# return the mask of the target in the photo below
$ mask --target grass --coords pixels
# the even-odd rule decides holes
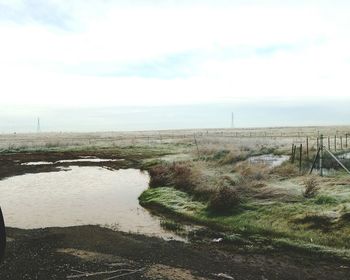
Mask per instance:
[[[272,244],[277,247],[284,248],[296,248],[301,250],[350,255],[350,193],[345,186],[350,186],[350,181],[345,174],[337,172],[335,177],[314,178],[300,174],[296,163],[285,162],[281,165],[272,169],[265,165],[248,163],[245,159],[252,154],[269,153],[279,154],[281,150],[265,148],[260,148],[255,151],[250,149],[216,149],[205,150],[205,157],[192,161],[179,162],[154,165],[157,169],[156,176],[158,180],[156,184],[151,184],[153,188],[146,190],[140,197],[140,202],[143,206],[167,213],[200,224],[206,225],[212,229],[225,232],[225,236],[234,236],[231,242],[236,242],[237,235],[241,238],[252,240],[259,243],[262,238],[266,244]],[[151,181],[154,174],[150,171]]]
[[[316,198],[313,202],[283,203],[276,202],[265,205],[251,202],[242,203],[239,208],[225,215],[221,215],[216,212],[211,211],[207,204],[196,200],[190,195],[184,192],[167,187],[167,188],[147,189],[140,197],[140,203],[145,206],[163,211],[202,224],[228,232],[240,233],[244,236],[262,236],[274,242],[283,239],[285,243],[296,244],[300,247],[311,247],[318,246],[326,248],[333,251],[344,250],[350,253],[350,219],[343,218],[339,220],[332,217],[327,216],[325,212],[334,210],[334,205],[330,204],[319,204],[320,197]]]
[[[327,195],[319,195],[315,198],[314,202],[315,204],[324,205],[337,205],[339,201],[335,198],[331,196]]]
[[[184,226],[180,223],[176,222],[175,221],[166,219],[167,220],[161,220],[160,225],[165,229],[177,232],[180,232],[184,230]]]
[[[306,198],[310,198],[314,197],[318,194],[319,190],[319,188],[317,180],[315,177],[311,176],[311,177],[306,178],[303,183],[304,187],[305,188],[303,192],[303,196]]]

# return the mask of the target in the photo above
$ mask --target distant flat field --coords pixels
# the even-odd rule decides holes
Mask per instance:
[[[236,128],[228,129],[224,128],[210,129],[161,130],[155,131],[114,132],[94,132],[86,133],[64,132],[12,133],[14,134],[0,134],[0,150],[25,149],[44,147],[48,148],[63,147],[86,146],[112,146],[135,145],[151,145],[169,143],[185,143],[197,141],[198,144],[211,144],[243,146],[248,147],[258,145],[277,145],[287,147],[292,144],[305,143],[308,137],[310,147],[316,145],[317,139],[320,135],[324,135],[326,142],[329,137],[330,145],[334,146],[334,140],[337,146],[350,144],[347,134],[350,136],[350,126],[309,126],[305,127],[277,127],[255,128]]]

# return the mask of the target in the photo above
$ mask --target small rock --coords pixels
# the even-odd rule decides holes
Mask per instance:
[[[227,274],[223,273],[218,273],[220,274],[212,274],[215,276],[220,278],[234,280],[234,277],[231,276]]]
[[[223,240],[223,238],[216,238],[212,240],[212,242],[217,243],[224,241]]]

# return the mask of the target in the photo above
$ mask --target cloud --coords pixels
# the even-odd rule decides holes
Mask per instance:
[[[7,21],[12,22],[23,25],[32,23],[43,24],[43,25],[57,28],[62,29],[68,29],[72,19],[69,15],[67,11],[55,1],[32,0],[28,1],[25,0],[21,1],[20,0],[8,1],[0,0],[0,21]]]
[[[189,1],[0,1],[0,75],[2,79],[2,103],[100,105],[110,104],[121,105],[135,104],[144,105],[179,104],[211,102],[245,102],[261,100],[268,102],[310,102],[314,99],[348,98],[349,87],[347,74],[350,70],[348,49],[350,45],[348,5],[345,1],[335,7],[325,2],[285,1],[283,5],[278,1],[249,1]]]

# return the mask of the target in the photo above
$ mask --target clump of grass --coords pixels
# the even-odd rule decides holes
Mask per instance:
[[[348,211],[347,213],[343,213],[340,218],[340,219],[342,222],[346,222],[349,223],[350,221],[350,214]]]
[[[266,179],[268,173],[267,166],[263,164],[254,164],[254,165],[247,162],[241,162],[235,166],[234,170],[240,174],[245,181],[258,181]]]
[[[191,193],[193,192],[195,188],[200,176],[198,171],[194,169],[194,168],[191,164],[187,162],[179,163],[172,163],[174,164],[165,163],[151,167],[149,171],[150,177],[150,187],[154,188],[157,187],[174,187],[185,191]]]
[[[230,152],[229,150],[220,150],[216,152],[215,152],[212,158],[214,159],[212,160],[221,160],[227,156]]]
[[[167,186],[169,185],[170,175],[168,171],[168,167],[165,165],[156,165],[149,169],[150,179],[150,184],[149,182],[150,187],[158,187]]]
[[[318,193],[319,189],[318,183],[315,177],[309,177],[305,179],[303,183],[304,187],[303,196],[306,198],[311,198],[315,197]]]
[[[321,230],[325,232],[329,231],[332,227],[332,220],[330,217],[317,215],[313,214],[309,214],[304,217],[305,218],[297,219],[296,222],[304,224],[306,224],[309,229],[312,229]]]
[[[183,231],[184,229],[183,225],[174,221],[170,220],[162,220],[160,223],[161,227],[168,230],[175,231]]]
[[[232,151],[230,152],[225,154],[225,156],[221,158],[220,159],[218,162],[219,164],[224,165],[230,164],[234,164],[240,161],[246,160],[248,156],[248,153],[240,152],[242,153],[232,152]]]
[[[299,172],[297,167],[293,164],[289,162],[284,162],[284,163],[272,169],[270,173],[275,174],[281,177],[287,178],[291,178],[297,176],[298,176]]]
[[[216,191],[218,192],[213,193],[209,200],[208,208],[214,212],[225,213],[232,209],[232,208],[237,207],[240,203],[240,197],[237,191],[230,187],[226,186],[222,186]]]
[[[333,204],[337,204],[337,199],[336,199],[333,197],[325,195],[319,195],[315,198],[314,203],[320,205]]]

